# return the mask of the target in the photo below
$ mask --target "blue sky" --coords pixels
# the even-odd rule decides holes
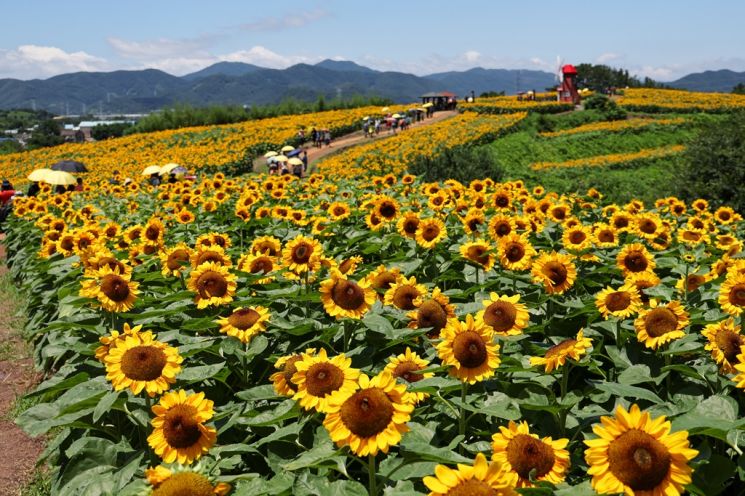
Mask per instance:
[[[567,62],[596,62],[629,69],[632,73],[668,82],[690,72],[726,68],[745,72],[745,29],[740,28],[745,17],[745,2],[738,0],[689,1],[627,0],[618,2],[535,0],[524,2],[494,0],[490,1],[312,1],[162,0],[92,1],[27,0],[1,3],[2,27],[0,31],[0,78],[44,78],[67,72],[157,68],[176,75],[186,74],[223,60],[245,62],[278,69],[300,62],[315,63],[326,58],[352,60],[372,68],[424,74],[475,67],[555,70],[557,55]]]

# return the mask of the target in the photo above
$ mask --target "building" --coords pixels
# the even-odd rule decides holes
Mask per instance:
[[[573,65],[568,64],[561,67],[562,81],[557,92],[558,100],[562,102],[570,102],[576,105],[580,103],[580,96],[577,90],[576,80],[577,78],[577,70]]]
[[[433,92],[427,93],[421,96],[422,102],[423,105],[430,104],[434,111],[447,110],[452,110],[456,108],[457,104],[457,99],[455,93],[445,91],[443,92]]]

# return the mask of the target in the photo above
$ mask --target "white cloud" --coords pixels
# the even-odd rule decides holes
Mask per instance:
[[[285,68],[298,63],[316,63],[326,58],[319,56],[291,55],[283,55],[262,46],[255,46],[250,49],[238,51],[223,55],[217,56],[218,60],[225,61],[250,63],[256,65],[269,68]]]
[[[596,63],[601,64],[607,64],[616,61],[618,61],[623,58],[623,56],[615,53],[607,52],[602,54],[596,58]]]
[[[13,50],[0,49],[0,77],[12,77],[25,79],[50,77],[58,74],[82,71],[97,71],[109,69],[109,64],[105,59],[91,55],[83,51],[67,52],[57,47],[32,45],[22,45]]]
[[[420,75],[424,75],[441,72],[467,70],[477,66],[489,69],[523,69],[542,70],[551,72],[555,70],[555,64],[547,62],[538,57],[526,58],[518,58],[487,55],[474,51],[469,51],[453,56],[445,56],[437,54],[432,54],[413,61],[404,61],[382,58],[372,55],[365,55],[358,61],[363,65],[380,70],[405,72]]]
[[[242,30],[259,32],[266,31],[274,31],[299,28],[330,16],[330,15],[325,9],[316,9],[314,10],[289,13],[279,17],[273,16],[260,18],[252,22],[242,24],[237,27]]]
[[[464,58],[469,62],[474,63],[478,61],[481,55],[478,51],[471,50],[464,53]]]

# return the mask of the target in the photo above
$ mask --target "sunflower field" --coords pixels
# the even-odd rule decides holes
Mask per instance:
[[[345,178],[252,175],[235,179],[216,174],[197,182],[123,188],[100,180],[85,191],[20,199],[7,226],[8,265],[28,301],[26,334],[47,377],[28,398],[32,405],[16,421],[31,435],[49,437],[45,457],[54,477],[54,495],[463,495],[735,494],[744,487],[745,340],[741,330],[745,295],[742,217],[731,209],[665,197],[653,203],[608,204],[597,189],[582,195],[560,195],[514,182],[426,183],[409,174]]]

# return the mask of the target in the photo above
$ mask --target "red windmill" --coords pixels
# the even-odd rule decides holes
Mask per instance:
[[[577,105],[580,101],[580,96],[577,90],[576,84],[577,72],[576,68],[570,64],[566,64],[561,67],[561,72],[562,80],[558,90],[559,101],[566,102],[571,102]]]

